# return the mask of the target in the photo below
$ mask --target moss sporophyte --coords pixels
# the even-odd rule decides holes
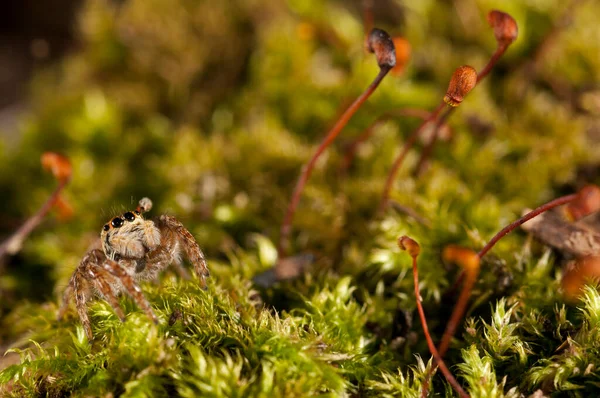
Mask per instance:
[[[293,193],[281,226],[279,245],[278,249],[280,258],[285,258],[288,249],[292,223],[297,205],[300,200],[303,189],[310,176],[319,157],[336,138],[354,114],[365,102],[377,88],[381,82],[388,73],[396,64],[396,57],[394,44],[391,38],[384,30],[374,28],[371,32],[368,37],[367,43],[369,52],[374,53],[380,70],[378,74],[373,81],[368,87],[348,108],[340,117],[333,127],[328,133],[325,138],[309,161],[303,168]]]

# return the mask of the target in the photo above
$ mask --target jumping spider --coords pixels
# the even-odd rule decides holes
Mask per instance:
[[[150,210],[152,206],[151,199],[143,198],[136,209],[115,217],[102,227],[100,242],[87,252],[74,272],[64,293],[62,304],[58,314],[59,321],[63,318],[71,298],[74,296],[77,310],[88,339],[92,339],[91,325],[87,312],[87,302],[97,296],[104,298],[112,307],[119,318],[124,321],[125,317],[116,297],[122,292],[127,292],[141,309],[157,324],[157,319],[137,282],[148,280],[156,280],[160,272],[172,264],[179,275],[187,279],[188,274],[181,264],[181,252],[183,251],[194,266],[195,274],[199,277],[201,286],[206,289],[205,278],[210,276],[203,253],[192,235],[178,220],[171,216],[163,215],[153,220],[145,220],[142,214]]]

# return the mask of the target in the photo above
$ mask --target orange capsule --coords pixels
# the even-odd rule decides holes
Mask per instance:
[[[600,256],[587,256],[570,263],[562,278],[561,283],[565,299],[569,301],[575,301],[580,297],[582,289],[587,283],[600,280]]]
[[[456,69],[451,78],[444,100],[447,104],[453,107],[457,107],[462,102],[464,98],[475,86],[477,82],[477,72],[472,66],[465,65]]]
[[[518,25],[512,16],[504,12],[496,10],[493,10],[488,13],[487,19],[489,24],[494,30],[495,37],[499,45],[508,46],[518,38]]]
[[[401,236],[398,240],[398,245],[401,250],[403,250],[407,251],[410,256],[414,258],[418,256],[420,253],[420,247],[418,243],[414,240],[411,238],[407,236]]]
[[[447,262],[452,262],[457,264],[468,272],[478,271],[480,264],[480,259],[476,252],[470,249],[454,245],[449,245],[444,248],[442,255],[443,260]]]
[[[395,66],[392,68],[391,73],[396,76],[399,76],[404,70],[410,58],[411,54],[411,46],[408,40],[402,37],[394,37],[392,40],[395,48],[396,60]]]
[[[62,182],[66,181],[70,179],[72,174],[72,167],[70,162],[68,158],[59,154],[52,152],[44,152],[41,157],[41,161],[42,167],[46,170],[51,172],[56,179]]]
[[[591,184],[585,186],[578,191],[576,199],[567,205],[565,209],[568,217],[574,221],[578,220],[590,214],[600,211],[600,188],[596,185]]]

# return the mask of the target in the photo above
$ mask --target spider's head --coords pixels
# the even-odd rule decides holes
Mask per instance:
[[[105,253],[108,258],[116,261],[121,258],[134,259],[141,259],[150,251],[155,249],[160,243],[161,237],[159,229],[156,227],[153,221],[144,219],[140,211],[136,210],[134,211],[129,211],[120,216],[112,218],[108,223],[103,226],[101,233],[102,246]]]

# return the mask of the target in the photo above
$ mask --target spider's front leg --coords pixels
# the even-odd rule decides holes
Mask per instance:
[[[90,250],[82,260],[73,274],[64,293],[62,303],[58,313],[58,321],[62,320],[67,309],[71,298],[74,293],[77,311],[89,342],[93,337],[90,320],[87,311],[87,302],[93,298],[93,287],[97,290],[109,303],[119,318],[123,321],[125,320],[125,315],[120,307],[114,291],[109,285],[115,278],[100,266],[107,260],[104,254],[100,249]]]
[[[143,294],[140,287],[134,280],[123,268],[120,264],[110,259],[106,259],[102,266],[105,270],[119,279],[125,290],[133,299],[138,307],[144,310],[147,316],[156,324],[158,323],[158,319],[152,310],[150,304]]]
[[[200,280],[201,287],[206,290],[206,278],[210,276],[210,275],[204,254],[193,236],[177,219],[171,216],[164,215],[160,217],[160,223],[162,224],[174,232],[180,244],[183,248],[190,262],[193,264],[195,273]]]

